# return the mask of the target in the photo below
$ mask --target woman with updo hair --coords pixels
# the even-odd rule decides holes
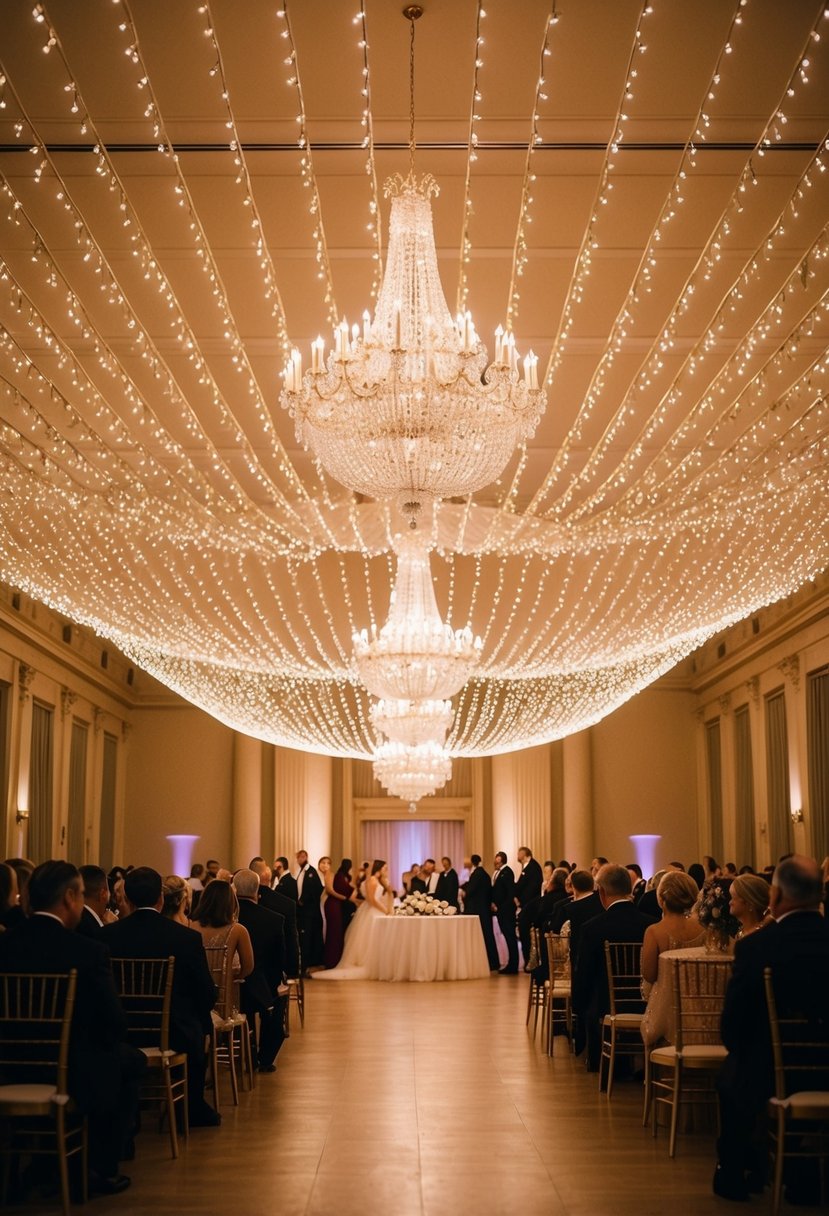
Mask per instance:
[[[705,940],[705,932],[693,909],[699,894],[697,883],[688,874],[677,871],[667,871],[660,880],[657,889],[657,901],[662,913],[662,919],[657,923],[649,926],[645,932],[642,950],[642,961],[643,995],[647,996],[658,975],[658,957],[665,950],[687,949],[703,945]]]
[[[729,910],[740,922],[741,927],[737,935],[738,939],[742,938],[767,924],[773,919],[769,910],[769,884],[757,875],[746,874],[734,877],[729,890],[730,899]]]
[[[162,914],[167,918],[189,927],[190,923],[189,917],[191,908],[192,891],[187,881],[176,875],[172,875],[165,878],[162,888],[163,902]]]

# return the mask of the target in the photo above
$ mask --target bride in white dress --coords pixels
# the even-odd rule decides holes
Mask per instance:
[[[374,860],[365,885],[365,898],[355,914],[346,933],[343,954],[340,962],[335,968],[315,973],[314,979],[350,979],[364,977],[367,973],[374,925],[379,917],[392,914],[393,896],[389,880],[388,865],[384,860]]]

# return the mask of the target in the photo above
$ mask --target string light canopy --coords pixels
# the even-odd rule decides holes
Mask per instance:
[[[518,445],[534,433],[547,400],[538,383],[537,356],[531,351],[523,360],[523,375],[510,323],[496,330],[494,361],[478,338],[469,309],[451,318],[438,271],[430,198],[440,190],[431,174],[418,179],[415,172],[415,29],[424,9],[410,4],[402,12],[410,24],[410,162],[408,176],[396,175],[385,182],[385,195],[392,198],[388,255],[374,318],[364,310],[362,330],[343,319],[334,331],[334,349],[327,359],[321,336],[311,344],[311,369],[303,374],[301,352],[294,346],[285,369],[281,402],[295,421],[297,440],[315,453],[326,471],[348,489],[373,498],[395,501],[415,529],[425,502],[467,495],[484,488],[500,475]]]
[[[431,744],[451,760],[539,744],[591,725],[672,667],[706,638],[815,579],[829,566],[829,172],[829,30],[824,2],[760,0],[674,5],[638,0],[527,0],[519,6],[438,5],[419,26],[418,153],[444,185],[440,198],[383,197],[377,182],[407,172],[406,83],[398,69],[404,27],[397,12],[331,0],[321,23],[314,6],[250,1],[242,24],[233,0],[201,0],[194,8],[121,0],[96,10],[52,0],[4,4],[0,78],[0,578],[103,636],[163,682],[233,727],[283,745],[372,760],[380,734],[403,747]],[[449,484],[409,477],[388,486],[336,474],[274,401],[276,372],[328,326],[336,330],[373,300],[368,335],[348,333],[317,374],[307,366],[289,391],[298,403],[308,383],[365,391],[370,357],[392,368],[400,402],[433,332],[432,375],[449,384],[460,367],[489,374],[485,410],[509,383],[513,406],[538,390],[555,405],[525,413],[526,438],[488,484],[447,495]],[[362,681],[353,635],[371,645],[393,617],[402,536],[422,543],[442,634],[482,643],[459,691],[405,696],[397,681],[378,705]],[[456,321],[431,302],[410,333],[386,219],[412,204],[429,209],[437,265]],[[472,300],[482,333],[503,322],[539,355],[536,390],[505,353],[479,365],[480,345],[464,318]],[[398,494],[422,503],[414,532],[395,506]],[[399,352],[394,348],[396,299],[401,299]]]

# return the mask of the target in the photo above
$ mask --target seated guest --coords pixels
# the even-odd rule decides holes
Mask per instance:
[[[171,875],[164,879],[162,888],[163,902],[162,915],[185,926],[190,928],[191,902],[195,893],[189,882],[176,875]]]
[[[601,1020],[609,1010],[609,999],[604,942],[642,942],[647,927],[654,922],[638,910],[632,902],[630,873],[621,865],[608,864],[600,868],[596,877],[596,887],[604,910],[583,928],[573,977],[572,1003],[584,1026],[586,1038],[588,1071],[598,1071],[601,1051]]]
[[[7,858],[4,863],[14,871],[16,877],[19,911],[11,913],[11,924],[7,924],[6,927],[21,923],[24,918],[30,914],[27,899],[27,889],[30,878],[35,868],[34,863],[25,858]]]
[[[102,939],[113,957],[153,959],[174,956],[175,963],[171,1011],[170,1040],[173,1051],[186,1053],[188,1058],[188,1103],[190,1126],[218,1126],[222,1118],[205,1102],[206,1038],[211,1028],[210,1014],[215,1002],[216,990],[209,970],[200,935],[195,931],[161,915],[163,904],[161,875],[149,867],[139,867],[129,871],[124,880],[125,897],[131,914],[103,928]]]
[[[706,881],[706,875],[705,868],[699,862],[695,862],[688,866],[687,872],[697,884],[701,891]]]
[[[259,903],[268,910],[281,915],[284,919],[284,924],[286,955],[286,972],[289,978],[298,977],[300,968],[300,954],[296,895],[290,895],[291,890],[296,890],[296,880],[289,874],[293,888],[282,879],[275,888],[270,887],[271,871],[262,859],[254,858],[249,868],[259,877]],[[287,867],[287,859],[277,859],[284,862]]]
[[[0,972],[63,973],[76,968],[77,976],[70,1044],[68,1089],[79,1109],[88,1116],[90,1190],[113,1195],[129,1187],[130,1179],[119,1172],[119,1162],[125,1157],[127,1142],[133,1133],[138,1107],[138,1085],[147,1063],[142,1053],[125,1042],[126,1024],[113,981],[108,952],[102,943],[74,932],[83,914],[83,884],[78,868],[63,861],[47,861],[34,870],[28,888],[31,916],[16,928],[0,935]]]
[[[203,889],[203,883],[202,879],[205,872],[204,865],[197,863],[191,867],[190,875],[187,882],[192,892],[201,892]]]
[[[647,884],[643,876],[641,868],[638,863],[628,863],[626,867],[631,875],[632,885],[632,894],[634,903],[638,903],[641,898],[645,893]]]
[[[642,959],[643,994],[646,998],[657,979],[659,955],[664,951],[695,947],[705,944],[706,933],[693,909],[700,891],[693,879],[688,875],[680,872],[668,871],[662,876],[657,889],[657,901],[662,914],[661,920],[647,928],[643,940]]]
[[[562,934],[568,924],[569,948],[571,968],[575,967],[581,930],[588,922],[601,913],[603,909],[601,900],[594,886],[594,879],[589,870],[577,869],[570,874],[570,882],[573,892],[573,900],[569,902],[559,902],[550,925],[552,933]]]
[[[101,867],[93,865],[83,865],[79,871],[83,882],[84,892],[84,907],[77,929],[80,934],[99,939],[104,925],[113,922],[116,918],[109,908],[110,894],[108,879],[106,873]]]
[[[730,899],[729,910],[742,925],[737,935],[738,940],[744,937],[769,923],[772,919],[769,906],[771,888],[765,880],[755,875],[747,874],[734,877],[729,891]]]
[[[258,1071],[264,1073],[275,1072],[275,1058],[284,1040],[284,1007],[286,996],[280,992],[286,967],[285,917],[272,911],[259,901],[260,876],[250,869],[241,869],[234,877],[233,884],[238,900],[240,925],[247,930],[252,944],[254,967],[241,989],[241,1009],[246,1015],[254,1037]],[[256,1014],[259,1018],[258,1037],[256,1033]]]
[[[545,880],[541,896],[535,907],[532,923],[543,932],[550,931],[554,915],[562,904],[569,902],[570,893],[567,889],[570,877],[569,871],[560,867],[555,867],[548,876],[547,868],[552,863],[545,863]]]
[[[239,921],[239,904],[233,885],[217,876],[203,893],[191,923],[194,930],[199,933],[205,947],[226,947],[226,990],[221,996],[225,1009],[230,1010],[233,1005],[233,986],[252,972],[254,965],[253,949],[248,931]]]
[[[778,1017],[805,1015],[826,1034],[829,1005],[829,922],[821,915],[822,877],[815,859],[796,855],[781,862],[775,870],[769,896],[773,922],[736,942],[733,971],[726,991],[721,1024],[722,1039],[729,1052],[719,1077],[720,1129],[717,1166],[713,1182],[714,1194],[733,1200],[746,1200],[750,1190],[762,1190],[767,1171],[766,1104],[773,1091],[772,1055],[764,983],[764,968],[771,967]],[[785,1176],[787,1200],[797,1203],[818,1202],[818,1178],[807,1175],[805,1163],[794,1158]],[[808,1089],[820,1084],[810,1076]]]
[[[6,863],[0,863],[0,925],[3,929],[10,928],[25,921],[25,915],[19,903],[17,876],[16,871]]]

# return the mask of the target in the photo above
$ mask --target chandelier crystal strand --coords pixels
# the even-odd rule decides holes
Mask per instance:
[[[374,775],[389,793],[406,801],[416,802],[421,798],[432,794],[451,778],[452,764],[448,751],[435,743],[424,743],[412,748],[393,741],[381,745],[376,751],[373,766]]]

